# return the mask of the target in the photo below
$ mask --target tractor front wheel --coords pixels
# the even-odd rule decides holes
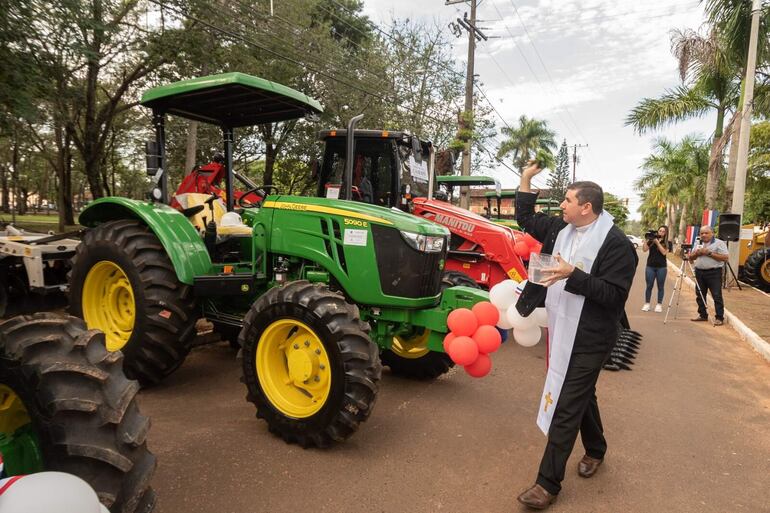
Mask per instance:
[[[350,437],[369,416],[376,401],[381,370],[377,346],[368,337],[369,325],[361,321],[357,307],[346,302],[343,296],[331,291],[325,286],[304,281],[296,281],[268,291],[255,302],[246,316],[239,340],[243,346],[243,381],[247,388],[247,399],[256,405],[258,418],[263,418],[268,424],[269,430],[289,443],[297,443],[304,447],[325,447]]]
[[[453,367],[454,363],[446,353],[431,351],[426,347],[429,334],[428,329],[408,337],[402,336],[394,337],[391,348],[383,350],[381,354],[382,363],[390,368],[393,374],[413,379],[426,380],[432,380],[447,372]],[[470,276],[458,271],[446,271],[443,276],[441,285],[443,290],[447,288],[460,285],[475,288],[481,288]]]
[[[195,305],[191,287],[179,282],[172,264],[157,236],[146,225],[136,220],[131,219],[107,222],[86,232],[77,248],[70,275],[70,306],[72,313],[84,319],[89,328],[102,330],[105,334],[107,350],[122,351],[125,357],[125,371],[128,377],[138,380],[143,386],[156,384],[179,367],[189,352],[190,343],[195,334]]]
[[[748,257],[743,267],[745,275],[746,281],[752,285],[762,290],[770,292],[770,248],[766,247],[754,252]]]
[[[107,352],[102,332],[88,330],[81,319],[42,313],[31,316],[19,316],[0,324],[0,449],[8,475],[18,475],[44,471],[60,471],[76,475],[91,485],[104,505],[113,513],[148,513],[154,507],[155,495],[149,485],[157,460],[145,447],[150,420],[140,414],[135,397],[140,386],[123,375],[121,352]]]

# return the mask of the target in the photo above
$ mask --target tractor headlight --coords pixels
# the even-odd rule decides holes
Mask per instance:
[[[411,232],[401,231],[400,233],[405,241],[415,250],[423,252],[441,252],[444,247],[445,238],[442,236],[428,236]]]

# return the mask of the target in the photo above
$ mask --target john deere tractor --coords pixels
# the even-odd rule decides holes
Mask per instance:
[[[142,97],[142,105],[152,109],[156,139],[148,144],[148,168],[155,185],[147,202],[111,196],[94,201],[80,214],[79,222],[89,228],[75,254],[70,278],[71,308],[92,327],[104,330],[108,349],[124,352],[126,372],[144,384],[157,383],[180,366],[189,350],[196,320],[203,316],[218,325],[238,329],[243,358],[243,378],[250,400],[273,433],[304,446],[326,446],[349,437],[370,414],[376,399],[381,372],[380,349],[390,349],[396,340],[405,357],[417,359],[427,354],[442,354],[447,314],[454,308],[471,306],[487,297],[483,292],[462,286],[440,290],[450,233],[442,226],[392,209],[352,201],[351,168],[338,199],[287,196],[270,184],[256,185],[234,198],[233,148],[234,128],[290,120],[322,112],[319,102],[280,84],[239,73],[228,73],[178,82],[148,90]],[[191,194],[176,198],[179,208],[171,208],[167,181],[164,126],[167,114],[216,125],[223,129],[224,194]],[[442,359],[441,373],[449,369],[449,359]]]

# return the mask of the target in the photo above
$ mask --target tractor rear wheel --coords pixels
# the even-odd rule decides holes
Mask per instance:
[[[107,350],[122,351],[125,357],[125,371],[127,376],[138,380],[143,386],[156,384],[179,367],[189,352],[191,339],[195,336],[195,304],[191,288],[178,280],[173,265],[157,237],[144,223],[131,219],[107,222],[86,232],[73,258],[70,276],[70,306],[72,313],[84,319],[89,328],[102,330],[105,334]]]
[[[754,252],[748,257],[743,267],[745,275],[746,281],[752,285],[762,290],[770,292],[770,248],[766,247]]]
[[[243,346],[243,381],[247,388],[247,399],[257,407],[257,417],[267,421],[269,430],[289,443],[297,443],[303,447],[326,447],[350,437],[369,416],[376,401],[381,370],[377,346],[368,337],[369,325],[360,320],[358,308],[346,302],[343,296],[329,290],[326,286],[301,280],[271,289],[255,302],[245,317],[240,339]]]
[[[71,473],[83,479],[93,487],[102,503],[113,513],[147,513],[154,508],[155,495],[149,484],[156,465],[155,457],[146,449],[146,438],[150,420],[140,414],[135,397],[140,385],[125,378],[122,369],[122,353],[106,351],[103,333],[93,330],[88,331],[83,321],[73,317],[61,317],[47,312],[28,316],[19,316],[0,324],[0,451],[3,455],[5,470],[11,476],[47,470]]]
[[[381,354],[382,363],[390,368],[393,374],[413,379],[432,380],[447,372],[453,367],[454,363],[448,355],[442,352],[430,351],[427,346],[429,331],[425,330],[410,337],[394,337],[391,348],[383,350]],[[481,288],[470,276],[458,271],[446,271],[442,278],[442,290],[451,287],[460,285],[475,288]]]

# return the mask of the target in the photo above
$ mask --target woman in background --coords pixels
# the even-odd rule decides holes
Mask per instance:
[[[645,275],[646,279],[645,302],[641,311],[650,311],[652,291],[654,283],[657,282],[657,303],[654,308],[654,312],[662,312],[662,305],[665,293],[664,289],[667,272],[667,261],[666,256],[669,251],[672,251],[672,244],[668,239],[668,230],[667,226],[663,225],[658,230],[656,237],[648,238],[642,246],[643,252],[649,252],[646,267]]]

